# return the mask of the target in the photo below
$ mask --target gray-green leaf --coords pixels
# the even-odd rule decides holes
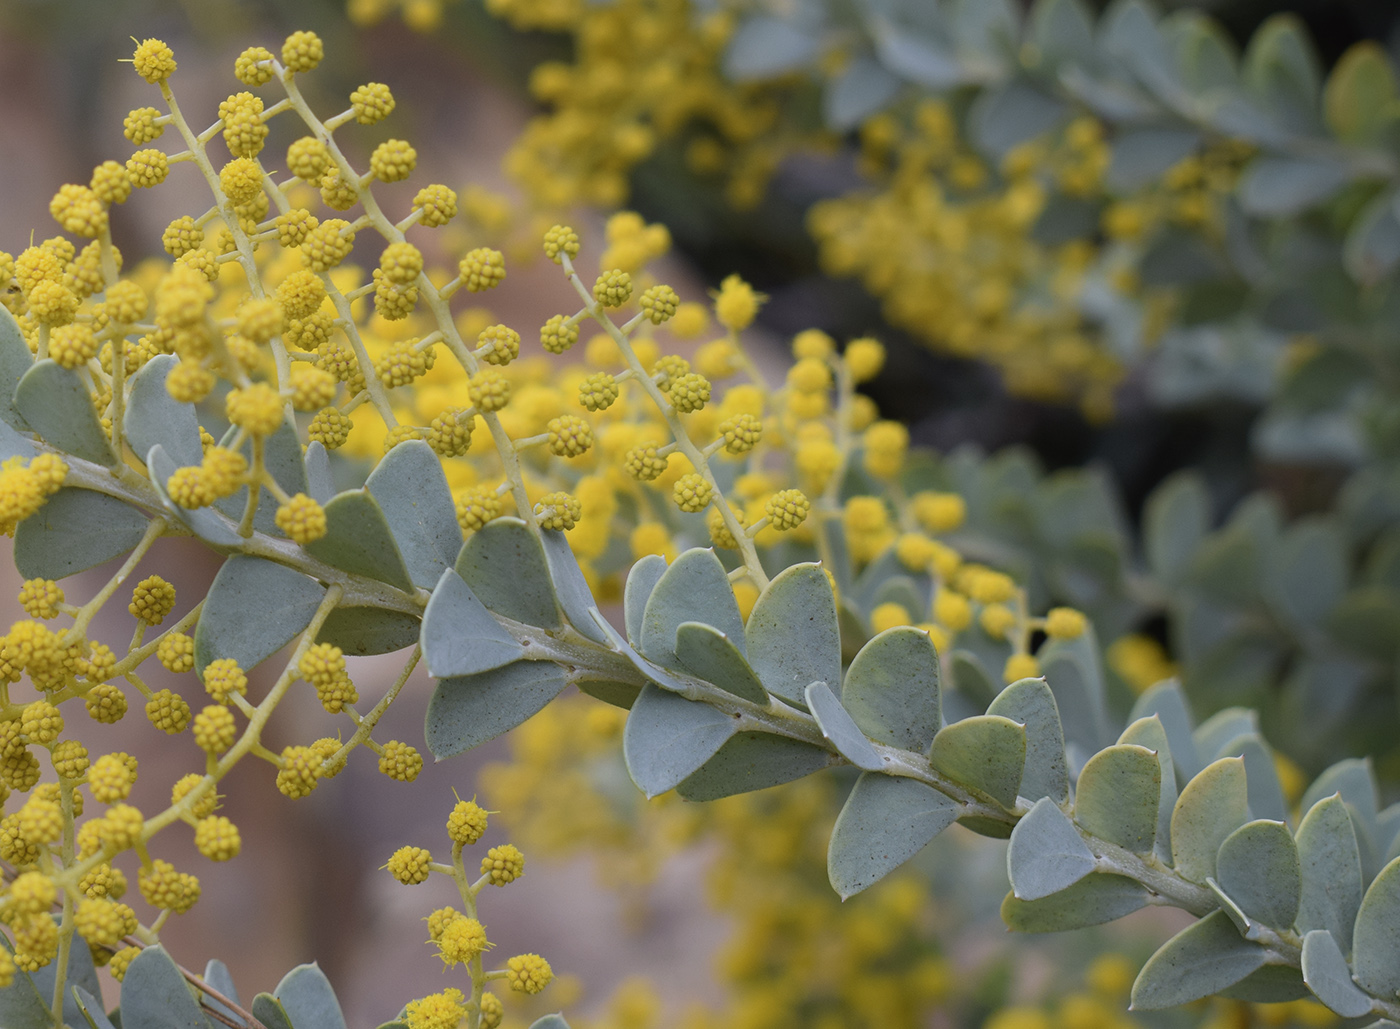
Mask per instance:
[[[65,487],[50,497],[39,511],[19,523],[15,533],[14,560],[16,568],[27,578],[59,579],[96,566],[131,550],[142,539],[150,520],[140,511],[115,498],[89,490]]]
[[[202,675],[205,666],[215,659],[233,658],[246,672],[282,647],[307,627],[324,597],[326,588],[310,577],[276,562],[237,554],[224,562],[210,587],[194,635],[196,673]]]
[[[456,518],[454,502],[440,461],[425,441],[409,440],[395,446],[378,464],[365,482],[365,488],[378,504],[385,517],[414,585],[432,590],[446,570],[452,568],[462,547],[462,532]]]
[[[696,676],[744,699],[766,706],[769,699],[755,673],[735,644],[723,632],[708,624],[697,622],[683,622],[677,627],[675,652],[681,667]]]
[[[518,518],[502,517],[492,521],[472,535],[463,547],[456,564],[456,570],[488,609],[524,624],[545,628],[557,628],[562,624],[542,547],[536,535]]]
[[[15,405],[14,398],[17,385],[34,363],[34,359],[14,318],[7,309],[0,305],[0,419],[10,426],[24,432],[32,431]]]
[[[644,687],[631,709],[623,734],[623,753],[631,778],[649,799],[674,788],[704,765],[736,732],[736,722],[734,718],[710,705],[689,700],[649,683]]]
[[[296,1029],[346,1029],[346,1023],[334,990],[327,978],[316,963],[299,965],[285,975],[274,991],[274,995],[281,1003]]]
[[[1373,999],[1355,985],[1346,960],[1331,933],[1323,929],[1315,929],[1306,933],[1303,943],[1301,959],[1302,974],[1308,986],[1321,1002],[1334,1012],[1346,1018],[1356,1018],[1369,1014]]]
[[[1378,996],[1392,998],[1400,994],[1400,859],[1396,859],[1383,868],[1367,890],[1357,913],[1352,944],[1353,952],[1352,962],[1357,982],[1365,989]]]
[[[828,873],[831,884],[843,900],[869,887],[919,852],[926,844],[956,820],[962,805],[931,787],[911,779],[865,771],[857,781],[835,823],[828,849]]]
[[[153,446],[160,444],[179,466],[199,465],[204,457],[195,405],[176,401],[166,388],[166,379],[170,369],[180,362],[174,355],[158,354],[138,370],[130,381],[131,389],[123,420],[123,428],[128,444],[143,461]]]
[[[1014,897],[1024,901],[1039,900],[1072,886],[1094,870],[1096,859],[1070,820],[1050,797],[1042,797],[1013,829],[1007,854],[1008,871]]]
[[[409,613],[379,607],[355,605],[335,608],[326,618],[316,640],[338,646],[347,655],[365,656],[394,652],[414,645],[420,639],[421,621]]]
[[[841,645],[834,593],[824,571],[817,564],[804,563],[788,567],[769,582],[751,610],[746,629],[749,661],[767,691],[797,705],[803,705],[805,686],[812,681],[841,682]]]
[[[421,634],[423,653],[430,674],[437,679],[478,674],[516,661],[524,655],[524,649],[490,613],[456,572],[449,567],[442,575],[424,612]]]
[[[1155,752],[1159,766],[1161,779],[1156,835],[1154,849],[1159,856],[1165,859],[1170,859],[1170,825],[1171,817],[1178,795],[1173,759],[1168,739],[1159,717],[1155,715],[1134,720],[1120,737],[1119,743],[1139,745]]]
[[[1133,1009],[1158,1010],[1183,1004],[1209,996],[1242,980],[1265,964],[1267,953],[1265,949],[1242,938],[1232,922],[1223,911],[1217,910],[1180,932],[1160,948],[1143,967],[1132,989],[1131,1001]]]
[[[15,406],[29,427],[50,445],[63,452],[101,465],[112,466],[118,460],[97,415],[87,388],[82,379],[75,371],[63,368],[51,360],[37,361],[20,379],[14,395]]]
[[[549,662],[521,661],[480,675],[443,679],[437,683],[427,708],[425,727],[426,742],[433,755],[439,759],[462,753],[512,729],[540,710],[565,688],[569,680],[561,667]]]
[[[972,787],[986,794],[1008,809],[1014,806],[1025,763],[1026,735],[1022,725],[994,714],[972,717],[945,727],[936,736],[930,749],[930,765],[960,784]]]
[[[912,627],[903,626],[885,630],[866,643],[851,662],[841,692],[841,701],[865,735],[883,744],[922,753],[927,751],[942,723],[939,660],[928,633]]]
[[[800,778],[838,762],[839,756],[823,748],[790,738],[755,732],[742,732],[729,739],[714,756],[677,787],[677,792],[688,801],[708,801],[777,786]]]
[[[144,948],[132,961],[122,982],[121,997],[121,1019],[123,1027],[131,1029],[209,1029],[209,1022],[192,996],[181,972],[162,947],[157,945]]]
[[[658,555],[652,554],[641,557],[629,571],[624,590],[624,625],[627,637],[634,646],[641,646],[642,621],[647,601],[667,568],[666,559]]]
[[[410,593],[414,585],[385,517],[374,497],[364,489],[342,492],[325,505],[326,535],[303,546],[313,557],[343,571],[376,579]]]
[[[1179,682],[1173,678],[1152,686],[1140,696],[1129,718],[1134,721],[1152,715],[1158,717],[1169,742],[1178,790],[1198,774],[1205,765],[1195,745],[1191,715]]]
[[[1354,826],[1345,801],[1337,794],[1316,803],[1303,818],[1295,838],[1301,863],[1302,887],[1297,923],[1298,930],[1327,929],[1345,952],[1351,953],[1353,926],[1362,898],[1363,885],[1361,860]]]
[[[1184,787],[1173,811],[1171,829],[1173,863],[1180,874],[1191,881],[1203,884],[1207,878],[1215,877],[1218,850],[1225,839],[1248,819],[1247,785],[1243,759],[1237,758],[1222,758],[1209,765]]]
[[[1149,899],[1148,891],[1134,880],[1114,874],[1091,873],[1064,890],[1035,901],[1023,901],[1008,893],[1001,907],[1002,920],[1014,931],[1030,933],[1058,932],[1098,925],[1117,920],[1146,906]]]
[[[1161,771],[1156,754],[1144,747],[1133,745],[1114,745],[1089,758],[1079,777],[1075,796],[1074,813],[1075,821],[1091,834],[1138,853],[1151,850],[1155,841],[1161,790]]]
[[[1288,827],[1280,821],[1261,819],[1246,823],[1224,840],[1217,856],[1217,877],[1221,886],[1249,917],[1273,928],[1285,930],[1291,928],[1297,916],[1302,882],[1298,851]]]
[[[1043,678],[1028,678],[1009,684],[987,708],[987,714],[1005,717],[1024,725],[1026,740],[1026,758],[1019,794],[1032,802],[1046,796],[1060,804],[1069,798],[1068,768],[1066,764],[1063,733],[1053,693]]]
[[[596,609],[596,603],[582,570],[564,532],[557,530],[541,529],[540,540],[556,601],[563,614],[576,631],[596,643],[607,645],[611,637],[596,625],[591,613]]]
[[[725,570],[713,550],[695,548],[682,553],[666,570],[652,591],[644,609],[639,650],[646,658],[671,668],[677,667],[676,640],[677,629],[683,622],[699,622],[711,625],[726,635],[743,654],[744,650],[744,623]]]
[[[823,682],[810,683],[805,692],[806,703],[826,738],[831,741],[840,753],[855,766],[867,770],[879,770],[884,767],[884,761],[827,684]]]

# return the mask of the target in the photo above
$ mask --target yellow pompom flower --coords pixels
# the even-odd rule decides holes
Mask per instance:
[[[962,497],[957,494],[932,491],[921,491],[912,498],[912,508],[915,518],[926,531],[933,533],[940,533],[953,531],[962,525],[966,516],[966,504]]]
[[[1003,670],[1003,681],[1009,684],[1020,679],[1037,677],[1041,674],[1039,665],[1034,656],[1027,654],[1013,654],[1007,661]]]
[[[1077,638],[1083,634],[1087,626],[1087,620],[1081,612],[1067,607],[1056,607],[1047,612],[1045,623],[1046,634],[1053,639],[1069,640]]]
[[[241,852],[241,836],[236,826],[227,817],[215,815],[200,819],[196,824],[195,833],[195,845],[206,858],[218,862],[230,860]]]
[[[748,327],[754,320],[760,306],[767,297],[754,291],[751,286],[736,274],[731,274],[722,281],[720,288],[715,295],[714,304],[715,316],[720,323],[732,331],[740,331]]]
[[[158,84],[164,82],[178,68],[171,48],[160,39],[148,38],[141,42],[134,51],[133,64],[136,72],[150,84]]]
[[[463,916],[451,920],[443,929],[437,941],[440,956],[447,967],[469,962],[493,946],[487,938],[485,929],[477,919]]]
[[[313,542],[323,537],[327,530],[327,522],[324,508],[314,499],[303,493],[297,493],[277,509],[275,520],[277,527],[296,543],[303,545]]]
[[[395,851],[384,867],[403,885],[415,885],[426,881],[431,873],[432,858],[430,852],[424,848],[405,846]]]
[[[630,274],[619,269],[613,269],[599,275],[593,287],[593,295],[596,302],[604,308],[612,308],[621,307],[632,296],[633,284]]]
[[[225,402],[225,411],[230,423],[245,429],[254,436],[265,437],[272,435],[284,424],[284,410],[282,401],[275,389],[267,383],[259,382],[229,392]]]
[[[379,771],[390,778],[402,782],[412,782],[417,778],[423,768],[423,757],[412,745],[396,740],[392,740],[385,744],[378,763]]]
[[[556,491],[545,494],[533,507],[533,513],[542,528],[563,531],[572,530],[582,516],[582,507],[578,500],[566,492]]]
[[[455,844],[468,845],[476,843],[486,831],[489,813],[473,801],[458,801],[450,814],[446,826],[449,837]]]
[[[1017,616],[1010,608],[1003,604],[995,603],[985,605],[979,617],[979,624],[987,634],[995,639],[1004,639],[1017,622]]]
[[[287,37],[281,50],[282,62],[289,72],[296,73],[308,72],[315,69],[324,57],[324,44],[316,33],[309,31],[296,31]]]
[[[349,95],[356,122],[363,125],[372,125],[384,119],[394,110],[396,103],[389,87],[383,83],[371,82],[359,87]]]
[[[883,368],[886,354],[884,346],[878,341],[867,337],[849,342],[843,355],[843,359],[855,383],[863,383],[875,378]]]
[[[470,250],[459,262],[459,274],[465,288],[470,292],[480,292],[494,288],[502,282],[506,276],[504,257],[500,251],[484,247]]]
[[[553,978],[553,973],[548,961],[536,954],[525,954],[510,958],[507,963],[507,978],[512,990],[532,994],[540,993]]]
[[[482,875],[489,877],[490,884],[501,887],[523,876],[525,859],[523,854],[514,845],[506,844],[490,849],[482,859],[480,867]]]
[[[416,167],[417,154],[415,149],[404,140],[390,139],[376,147],[370,158],[370,169],[375,178],[387,183],[398,182],[407,179]]]

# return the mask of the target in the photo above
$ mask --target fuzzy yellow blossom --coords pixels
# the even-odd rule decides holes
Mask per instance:
[[[723,280],[719,289],[715,294],[714,307],[716,319],[729,330],[737,332],[746,328],[755,320],[759,307],[767,297],[754,291],[752,287],[739,276],[735,274],[727,277]]]

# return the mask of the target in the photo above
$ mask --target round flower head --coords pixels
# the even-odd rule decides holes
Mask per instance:
[[[372,153],[370,159],[370,170],[375,177],[387,183],[397,182],[407,179],[416,166],[417,153],[415,149],[404,140],[390,139],[379,145]]]
[[[126,173],[132,180],[132,185],[139,189],[149,189],[153,186],[161,185],[169,171],[169,161],[162,150],[138,150],[126,160]]]
[[[443,929],[437,941],[441,958],[448,967],[461,963],[469,962],[493,945],[488,941],[484,927],[477,919],[464,916],[451,920]]]
[[[138,44],[133,57],[133,64],[137,73],[150,84],[158,84],[164,82],[176,70],[177,66],[172,49],[160,39],[149,38]]]
[[[525,862],[524,855],[514,846],[509,843],[491,848],[481,862],[481,875],[489,877],[490,884],[501,887],[522,877]]]
[[[282,62],[289,72],[302,73],[314,70],[324,57],[324,44],[316,33],[308,31],[296,31],[287,37],[282,48]]]
[[[449,837],[455,844],[470,845],[478,841],[486,831],[489,813],[473,801],[459,801],[449,816],[447,823],[447,830]]]
[[[195,837],[195,845],[205,857],[214,861],[227,861],[238,855],[241,850],[241,836],[236,826],[227,817],[214,815],[200,819],[196,824]]]
[[[622,307],[632,295],[633,285],[631,276],[625,271],[615,269],[600,274],[593,287],[593,295],[596,302],[603,307],[608,308]]]
[[[425,882],[431,873],[432,856],[427,849],[410,846],[404,846],[394,852],[384,867],[403,885],[413,885]]]
[[[553,315],[540,329],[541,346],[550,353],[561,354],[570,349],[579,339],[579,326],[563,315]]]
[[[456,216],[458,209],[457,194],[447,186],[439,184],[433,184],[423,188],[415,195],[412,206],[415,211],[420,212],[419,224],[431,228],[440,227]]]
[[[272,65],[274,57],[266,48],[256,46],[245,49],[235,61],[235,75],[243,84],[253,87],[265,84],[275,76],[275,70]]]
[[[555,225],[546,232],[544,240],[544,250],[548,259],[559,265],[562,261],[561,254],[571,259],[576,258],[580,250],[580,239],[573,229],[567,226]]]
[[[507,963],[507,978],[512,990],[532,994],[540,993],[554,977],[548,961],[536,954],[525,954],[510,958]]]
[[[351,93],[350,98],[356,121],[364,125],[372,125],[388,116],[395,108],[395,100],[389,87],[383,83],[371,82],[357,88]]]
[[[276,525],[293,541],[304,546],[323,537],[327,530],[327,521],[323,507],[314,499],[303,493],[297,493],[278,508],[275,518]]]
[[[423,761],[421,754],[411,745],[398,741],[389,741],[384,747],[379,762],[380,772],[397,781],[406,782],[413,782],[421,772]]]
[[[714,492],[712,487],[699,473],[689,473],[680,477],[673,487],[673,500],[682,511],[693,513],[701,512],[710,504]]]
[[[577,457],[587,452],[594,444],[593,430],[587,421],[575,415],[563,415],[549,421],[546,426],[549,450],[557,456],[568,458]]]
[[[556,491],[544,495],[534,506],[533,512],[542,528],[563,531],[572,530],[582,515],[582,509],[579,501],[566,492]]]
[[[502,252],[492,249],[483,247],[470,250],[459,263],[459,274],[466,289],[471,292],[479,292],[494,288],[507,277]]]

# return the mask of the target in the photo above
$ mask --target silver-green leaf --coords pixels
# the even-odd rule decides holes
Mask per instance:
[[[1224,911],[1217,910],[1180,932],[1160,948],[1143,967],[1132,989],[1131,1003],[1134,1010],[1158,1010],[1183,1004],[1209,996],[1241,981],[1265,964],[1268,953],[1263,947],[1243,939]]]
[[[667,560],[659,555],[651,554],[638,559],[629,571],[624,590],[624,625],[627,637],[634,646],[641,646],[642,621],[647,601],[667,568]]]
[[[61,367],[50,359],[36,362],[20,379],[14,395],[15,406],[29,427],[53,447],[63,452],[101,465],[112,466],[117,463],[116,455],[98,417],[86,385],[77,372]]]
[[[824,571],[817,564],[805,563],[788,567],[769,582],[757,600],[750,614],[746,629],[749,661],[767,691],[797,705],[803,705],[805,686],[812,681],[841,682],[841,644],[834,593]]]
[[[492,521],[472,535],[463,547],[456,564],[456,570],[488,609],[518,622],[544,628],[557,628],[562,624],[544,553],[538,537],[518,518],[502,517]]]
[[[130,1029],[209,1029],[209,1022],[194,999],[178,967],[161,946],[155,945],[143,949],[131,962],[122,981],[121,996],[121,1025]]]
[[[128,552],[140,542],[150,523],[144,513],[115,498],[87,489],[63,488],[49,498],[41,509],[17,525],[13,551],[15,566],[26,578],[60,579],[96,566]]]
[[[741,732],[729,739],[714,756],[677,787],[677,792],[688,801],[708,801],[777,786],[800,778],[839,762],[839,756],[826,749],[798,740],[757,732]]]
[[[1249,917],[1275,929],[1286,930],[1291,928],[1297,916],[1302,884],[1301,867],[1297,848],[1286,824],[1278,821],[1260,819],[1246,823],[1224,839],[1217,856],[1217,879],[1221,887]]]
[[[569,682],[562,667],[549,662],[521,661],[480,675],[443,679],[437,683],[428,704],[425,722],[426,743],[438,760],[459,754],[509,731],[540,710],[560,693]]]
[[[1204,884],[1206,879],[1215,876],[1217,855],[1223,840],[1248,819],[1247,786],[1243,760],[1239,758],[1222,758],[1209,765],[1184,787],[1173,811],[1171,829],[1173,863],[1180,874],[1191,881]]]
[[[1335,794],[1312,806],[1302,820],[1295,838],[1299,853],[1302,877],[1302,887],[1296,924],[1300,931],[1327,929],[1347,955],[1351,953],[1353,927],[1361,902],[1363,889],[1362,866],[1353,821],[1341,796]]]
[[[273,992],[297,1029],[346,1029],[346,1023],[333,987],[317,963],[298,965],[286,974]]]
[[[677,626],[675,652],[681,668],[706,681],[746,700],[766,706],[770,700],[755,673],[735,644],[720,630],[708,624],[697,622],[684,622]]]
[[[936,736],[930,749],[930,765],[960,784],[978,789],[1006,808],[1014,806],[1025,763],[1026,737],[1024,727],[1009,719],[992,714],[972,717],[945,727]]]
[[[237,554],[223,563],[208,591],[194,635],[195,669],[199,675],[213,659],[233,658],[246,671],[280,649],[307,627],[324,597],[326,588],[310,577],[276,562]]]
[[[639,650],[648,659],[672,668],[677,667],[676,640],[677,629],[683,622],[700,622],[711,625],[726,635],[742,654],[744,650],[744,623],[725,570],[713,550],[695,548],[682,553],[666,570],[650,594],[643,612]]]
[[[1141,746],[1120,744],[1105,749],[1088,760],[1079,777],[1074,804],[1074,820],[1090,833],[1132,851],[1142,853],[1152,849],[1155,841],[1161,790],[1161,770],[1156,754]]]
[[[1062,727],[1053,693],[1043,678],[1027,678],[1008,685],[987,708],[987,714],[1005,717],[1024,725],[1026,740],[1026,761],[1018,794],[1033,802],[1046,796],[1060,804],[1069,797],[1069,781]]]
[[[956,801],[924,784],[911,779],[865,771],[857,781],[835,823],[828,849],[828,876],[833,887],[843,900],[869,887],[919,852],[926,844],[955,821],[962,808]]]
[[[1050,797],[1042,797],[1013,829],[1007,854],[1008,871],[1014,897],[1023,901],[1039,900],[1072,886],[1094,870],[1097,861],[1071,821]]]
[[[326,535],[303,546],[314,557],[342,571],[375,579],[411,593],[414,585],[384,514],[371,494],[362,489],[342,492],[325,505]]]
[[[1035,901],[1023,901],[1008,893],[1001,907],[1002,920],[1014,931],[1030,933],[1058,932],[1098,925],[1117,920],[1146,906],[1149,901],[1148,891],[1134,880],[1114,874],[1091,873],[1067,888],[1049,896]]]
[[[736,732],[736,722],[734,718],[710,705],[689,700],[649,683],[644,687],[631,709],[623,734],[623,753],[631,778],[649,799],[674,788],[704,765]]]
[[[445,570],[452,568],[462,546],[462,532],[456,518],[454,502],[440,461],[425,441],[409,440],[394,446],[374,469],[365,482],[365,488],[375,500],[383,513],[407,568],[412,583],[420,588],[433,589]]]
[[[885,630],[866,643],[851,662],[841,689],[841,701],[865,735],[883,744],[921,753],[926,752],[942,724],[939,660],[928,633],[912,627],[903,626]]]
[[[1174,764],[1169,742],[1159,716],[1154,715],[1150,717],[1139,718],[1128,726],[1120,737],[1119,743],[1141,746],[1155,752],[1159,766],[1161,779],[1156,836],[1154,851],[1164,859],[1170,859],[1170,825],[1171,817],[1178,795]]]
[[[1382,869],[1365,893],[1356,917],[1352,945],[1354,974],[1359,985],[1377,996],[1393,998],[1400,994],[1400,859],[1396,859]]]
[[[867,770],[879,770],[884,767],[884,761],[827,684],[823,682],[810,683],[805,692],[806,703],[826,738],[831,741],[840,753],[855,766]]]
[[[166,387],[168,371],[180,362],[175,355],[157,354],[130,378],[131,391],[125,409],[123,428],[127,442],[135,453],[144,459],[154,445],[161,444],[178,466],[199,465],[204,457],[197,415],[193,404],[181,403],[173,398]]]
[[[1321,1002],[1337,1014],[1347,1018],[1357,1018],[1370,1013],[1373,999],[1355,984],[1346,960],[1331,933],[1323,929],[1314,929],[1305,934],[1301,957],[1302,974],[1307,985]]]
[[[477,674],[514,662],[523,656],[525,650],[490,613],[456,572],[449,567],[442,575],[424,612],[421,634],[423,653],[430,674],[436,679]]]

